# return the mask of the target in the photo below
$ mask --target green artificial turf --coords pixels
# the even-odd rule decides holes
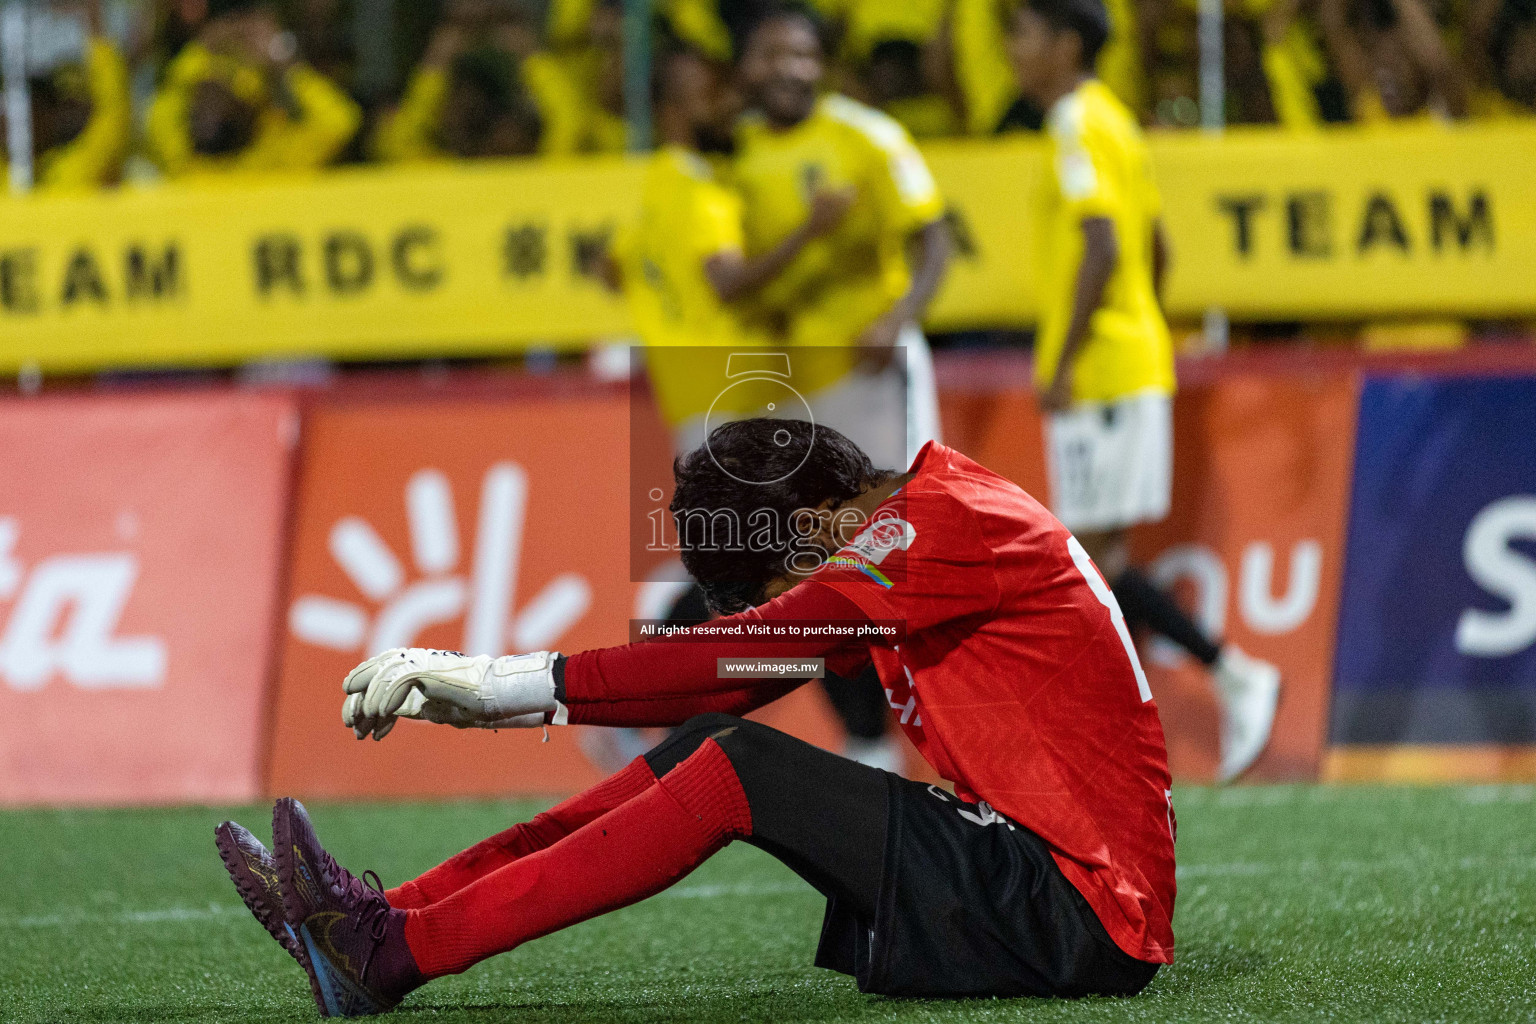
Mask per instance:
[[[862,996],[849,979],[810,966],[823,908],[818,896],[765,854],[738,844],[654,900],[538,941],[417,992],[396,1013],[416,1020],[550,1022],[673,1021],[1299,1021],[1506,1022],[1536,1019],[1536,805],[1531,787],[1422,788],[1267,787],[1179,790],[1178,962],[1133,999],[914,1001]],[[31,811],[0,813],[0,1021],[307,1021],[317,1017],[302,973],[242,908],[213,850],[212,829],[227,811],[195,808],[133,811]],[[375,868],[391,885],[536,809],[527,803],[312,806],[319,832],[344,864]],[[240,808],[232,815],[266,836],[266,808]]]

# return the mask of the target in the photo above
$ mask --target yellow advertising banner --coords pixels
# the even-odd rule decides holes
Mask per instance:
[[[1153,155],[1175,253],[1167,300],[1175,313],[1190,314],[1215,305],[1244,318],[1349,318],[1428,314],[1490,316],[1536,313],[1536,124],[1511,123],[1497,126],[1415,126],[1306,133],[1248,130],[1215,137],[1190,134],[1158,138]]]
[[[628,330],[623,305],[580,271],[583,260],[634,214],[641,177],[640,161],[602,160],[343,170],[308,178],[166,186],[68,198],[7,199],[0,214],[0,370],[32,365],[51,371],[149,364],[228,364],[284,356],[372,359],[487,354],[544,346],[569,349]],[[1397,130],[1156,136],[1152,143],[1176,257],[1167,296],[1175,315],[1195,315],[1211,305],[1254,318],[1370,317],[1400,314],[1493,315],[1536,313],[1536,128],[1417,128]],[[927,151],[949,204],[960,252],[929,319],[933,328],[1025,325],[1032,319],[1031,270],[1035,200],[1045,167],[1038,141],[938,144]]]
[[[573,344],[624,328],[623,305],[573,269],[583,250],[598,245],[634,206],[640,167],[621,161],[349,171],[279,182],[174,186],[77,198],[31,198],[7,203],[0,218],[0,365],[39,364],[44,370],[152,363],[224,364],[288,355],[376,358],[491,353],[538,344]]]

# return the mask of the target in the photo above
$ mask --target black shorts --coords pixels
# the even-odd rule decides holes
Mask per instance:
[[[1159,965],[1134,959],[1116,946],[1079,891],[1061,873],[1044,843],[1035,834],[934,787],[890,775],[884,865],[875,919],[866,921],[833,896],[828,903],[815,964],[853,976],[861,991],[896,996],[1036,996],[1133,995],[1149,984]]]

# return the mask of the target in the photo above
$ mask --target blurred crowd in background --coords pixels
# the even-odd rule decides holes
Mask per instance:
[[[623,152],[636,142],[625,115],[625,9],[617,0],[57,0],[26,4],[25,69],[30,98],[34,182],[38,189],[78,189],[161,178],[301,170],[342,163],[440,160]],[[1307,129],[1326,123],[1536,117],[1536,0],[1226,0],[1224,31],[1225,123]],[[1005,0],[816,0],[808,5],[823,21],[835,88],[887,111],[920,139],[1038,130],[1042,113],[1019,98],[1004,50]],[[1152,127],[1178,129],[1200,124],[1197,0],[1107,0],[1116,33],[1100,59],[1100,76]],[[764,0],[654,0],[651,47],[683,45],[724,63]]]

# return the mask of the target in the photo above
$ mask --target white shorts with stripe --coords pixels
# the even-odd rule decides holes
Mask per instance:
[[[1046,417],[1045,436],[1053,511],[1064,526],[1075,532],[1095,532],[1119,529],[1165,518],[1171,505],[1172,417],[1170,396],[1156,393],[1141,393],[1110,402],[1085,402]]]

